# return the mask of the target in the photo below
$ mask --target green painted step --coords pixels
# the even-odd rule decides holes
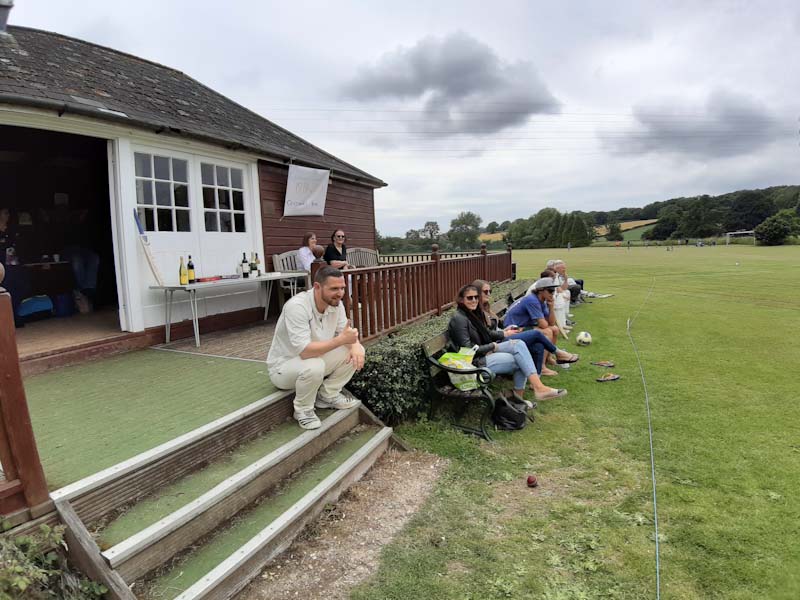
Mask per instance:
[[[281,424],[229,452],[222,455],[219,459],[159,490],[158,495],[145,498],[120,514],[100,530],[97,541],[102,551],[121,542],[177,510],[203,494],[226,479],[305,432],[292,420]],[[322,420],[333,414],[333,410],[319,410],[318,414]]]
[[[169,570],[144,584],[143,589],[134,589],[138,597],[149,600],[170,600],[178,596],[232,554],[314,488],[378,432],[378,427],[361,426],[339,440],[330,448],[304,467],[295,477],[281,485],[280,489],[267,496],[251,509],[244,511],[235,517],[227,528],[221,529],[197,546],[197,550],[176,561]]]

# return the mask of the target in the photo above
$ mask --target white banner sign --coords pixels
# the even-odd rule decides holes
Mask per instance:
[[[324,216],[325,203],[330,172],[326,170],[314,169],[290,164],[289,169],[284,210],[284,216],[313,215]]]

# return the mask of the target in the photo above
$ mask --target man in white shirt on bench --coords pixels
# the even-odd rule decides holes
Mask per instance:
[[[294,417],[303,429],[317,429],[321,423],[315,412],[315,408],[349,409],[359,402],[341,392],[355,372],[364,366],[365,350],[358,340],[358,331],[350,326],[342,301],[346,289],[345,278],[340,270],[327,266],[317,271],[312,289],[299,293],[286,302],[277,324],[267,360],[268,371],[272,382],[280,389],[296,391],[294,402]]]

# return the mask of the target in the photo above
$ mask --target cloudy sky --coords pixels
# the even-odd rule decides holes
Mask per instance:
[[[548,205],[563,210],[603,210],[644,204],[677,196],[722,193],[738,189],[800,183],[799,111],[800,107],[800,4],[789,1],[551,2],[521,1],[310,2],[147,0],[121,3],[104,1],[16,0],[10,23],[55,31],[132,53],[178,69],[349,162],[390,183],[376,193],[377,226],[381,233],[397,235],[435,219],[445,231],[458,211],[473,210],[487,222],[525,217]]]

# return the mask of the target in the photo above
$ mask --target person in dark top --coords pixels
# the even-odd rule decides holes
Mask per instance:
[[[17,314],[17,310],[22,300],[30,296],[31,292],[30,280],[25,267],[19,264],[18,247],[20,240],[20,234],[11,217],[11,211],[5,207],[0,209],[0,262],[5,266],[5,276],[0,284],[11,296],[12,311],[15,324],[18,328],[24,326],[24,322]]]
[[[345,244],[346,236],[344,230],[336,229],[331,236],[331,243],[326,248],[323,258],[330,266],[340,269],[354,268],[347,261],[347,249]]]
[[[462,347],[473,348],[475,352],[472,363],[476,366],[484,366],[497,374],[512,374],[514,382],[514,393],[519,399],[527,403],[522,397],[526,383],[530,383],[534,391],[536,400],[543,400],[567,395],[567,390],[548,387],[541,382],[531,355],[525,343],[520,340],[504,340],[512,332],[501,330],[490,331],[486,324],[486,318],[480,306],[480,290],[471,284],[460,288],[457,299],[457,308],[448,325],[448,335],[450,349],[457,352]]]

